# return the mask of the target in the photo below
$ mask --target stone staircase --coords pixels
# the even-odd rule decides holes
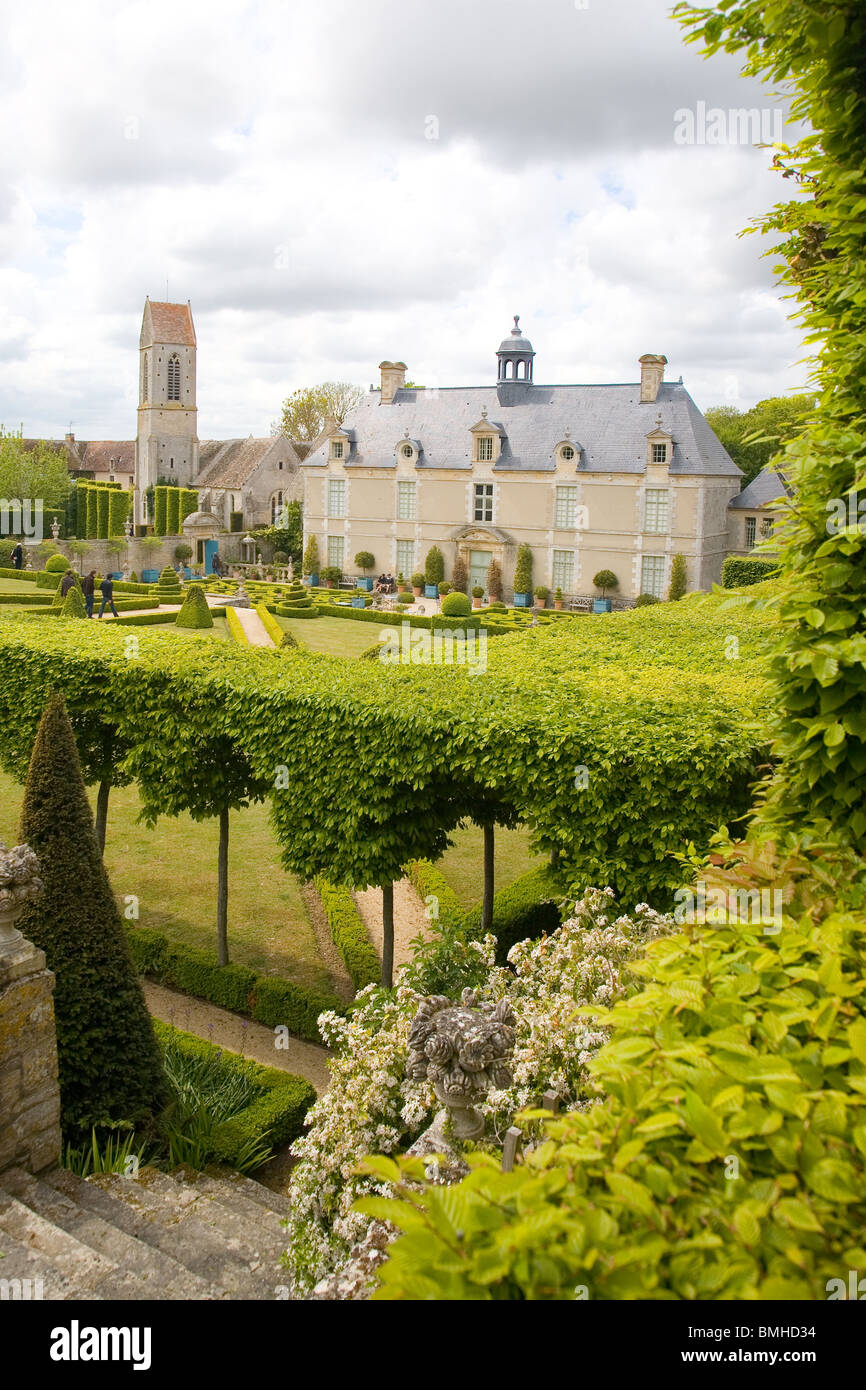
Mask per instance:
[[[271,1300],[288,1298],[288,1275],[279,1262],[287,1240],[280,1223],[288,1212],[288,1199],[239,1174],[204,1174],[182,1169],[170,1175],[143,1167],[135,1178],[114,1174],[97,1175],[85,1180],[57,1166],[35,1176],[16,1166],[0,1173],[0,1280],[41,1280],[41,1296],[48,1300]]]

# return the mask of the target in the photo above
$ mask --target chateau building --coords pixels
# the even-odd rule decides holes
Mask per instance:
[[[381,362],[381,383],[339,427],[333,424],[302,463],[305,540],[315,534],[322,563],[355,573],[354,554],[372,551],[376,569],[409,575],[422,569],[430,546],[441,548],[448,577],[459,554],[474,584],[484,585],[491,560],[501,565],[504,597],[511,598],[518,545],[528,542],[533,553],[533,582],[570,595],[593,594],[593,576],[601,569],[613,570],[622,597],[667,594],[673,555],[685,555],[689,589],[706,589],[720,578],[722,562],[730,550],[729,505],[742,476],[684,387],[664,380],[665,356],[646,354],[639,359],[640,378],[634,383],[601,385],[541,385],[534,380],[535,351],[514,317],[514,327],[497,350],[495,378],[489,385],[430,389],[407,387],[405,362]]]

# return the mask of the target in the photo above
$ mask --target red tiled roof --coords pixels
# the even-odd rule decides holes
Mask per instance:
[[[196,346],[196,340],[191,311],[189,304],[182,304],[149,301],[154,342],[173,345]]]
[[[134,441],[81,441],[79,451],[80,467],[99,473],[109,473],[114,471],[129,472],[134,471],[135,445]],[[111,459],[117,459],[116,465],[112,465]]]

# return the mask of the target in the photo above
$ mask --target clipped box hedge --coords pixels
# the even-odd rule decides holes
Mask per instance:
[[[314,619],[319,617],[321,610],[313,606],[308,607],[286,603],[278,603],[273,606],[273,610],[277,615],[285,617],[303,619]],[[355,611],[361,616],[361,610]]]
[[[263,1092],[234,1116],[215,1125],[211,1138],[215,1160],[236,1166],[245,1147],[252,1141],[277,1149],[285,1146],[302,1133],[307,1112],[317,1099],[315,1088],[305,1078],[237,1056],[191,1034],[154,1019],[153,1026],[158,1040],[163,1046],[169,1042],[188,1057],[195,1059],[211,1059],[218,1056],[222,1066],[230,1073],[247,1077]]]
[[[379,983],[381,979],[381,964],[349,888],[343,885],[332,885],[319,875],[314,882],[326,916],[332,937],[357,991],[372,983]]]
[[[504,964],[510,949],[518,941],[537,938],[554,931],[560,926],[563,919],[558,905],[564,894],[553,870],[547,866],[542,866],[523,875],[494,895],[492,933],[497,939],[496,959],[498,964]],[[477,904],[464,915],[464,930],[467,937],[478,939],[481,935],[481,905]]]
[[[746,557],[728,556],[723,562],[721,574],[721,583],[724,588],[731,589],[758,584],[776,574],[778,570],[777,563],[756,557]]]
[[[317,1022],[319,1014],[326,1011],[343,1012],[343,1006],[337,998],[277,977],[259,975],[249,967],[235,964],[219,966],[216,954],[199,948],[173,943],[155,928],[129,927],[127,933],[133,958],[139,972],[183,993],[202,999],[271,1027],[285,1026],[290,1032],[310,1041],[321,1043]]]
[[[418,859],[408,863],[405,867],[404,872],[422,900],[426,901],[431,895],[437,899],[438,915],[431,914],[431,920],[447,927],[463,928],[466,914],[465,909],[440,870],[428,859]]]
[[[53,600],[51,595],[36,592],[31,594],[7,593],[0,593],[0,605],[15,604],[21,604],[33,606],[42,606],[51,607]]]
[[[235,610],[234,606],[228,606],[226,610],[226,618],[228,630],[230,635],[234,641],[241,645],[250,646],[249,639],[245,630],[241,624]]]
[[[38,572],[19,570],[9,567],[0,567],[0,577],[8,579],[21,580],[36,583]]]
[[[383,612],[370,609],[354,609],[348,606],[331,604],[318,606],[318,612],[324,616],[341,618],[346,620],[373,623],[381,627],[394,627],[406,622],[413,628],[428,629],[479,630],[481,625],[478,615],[450,618],[439,615],[426,615],[402,613],[394,610]],[[278,605],[276,610],[284,616],[297,616],[297,610],[282,613],[282,606]]]

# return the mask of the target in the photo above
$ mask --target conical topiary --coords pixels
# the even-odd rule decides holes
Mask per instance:
[[[67,596],[61,593],[61,586],[59,583],[54,592],[54,596],[51,605],[53,609],[62,609],[64,603]],[[79,576],[75,573],[73,587],[81,588],[81,582]]]
[[[199,629],[212,628],[214,624],[212,615],[208,606],[203,587],[199,584],[191,584],[187,590],[181,607],[175,621],[178,627],[190,629]]]
[[[61,1099],[61,1121],[66,1139],[75,1142],[89,1135],[92,1126],[145,1121],[161,1108],[166,1098],[162,1061],[112,890],[98,849],[73,732],[61,695],[54,695],[43,712],[30,761],[21,818],[20,837],[38,855],[43,891],[37,900],[26,907],[19,922],[23,934],[46,953],[47,965],[56,974],[55,999]]]
[[[60,608],[60,615],[65,618],[88,618],[82,592],[78,585],[73,585],[70,589]]]

